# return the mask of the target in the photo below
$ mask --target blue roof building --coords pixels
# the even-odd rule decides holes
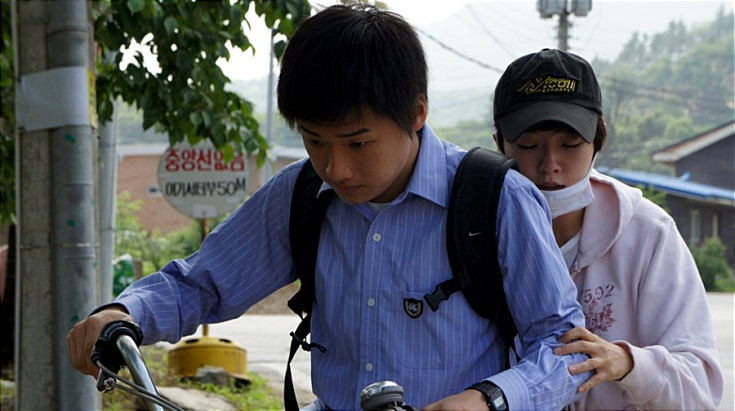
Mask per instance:
[[[726,258],[730,264],[735,263],[735,120],[679,142],[653,153],[652,161],[671,166],[673,175],[666,175],[637,171],[599,167],[598,170],[631,185],[657,190],[666,194],[666,205],[685,241],[690,245],[699,245],[704,239],[718,236],[726,247]]]
[[[641,186],[663,192],[672,195],[692,200],[696,200],[709,203],[717,203],[732,207],[735,207],[735,190],[690,181],[691,173],[685,173],[679,177],[675,177],[652,173],[619,169],[611,169],[604,167],[597,167],[598,170],[630,185],[637,186]]]

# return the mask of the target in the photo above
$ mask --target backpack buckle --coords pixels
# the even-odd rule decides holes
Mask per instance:
[[[450,295],[459,290],[460,288],[460,284],[456,277],[445,281],[437,285],[433,293],[424,295],[424,298],[428,304],[432,311],[437,311],[441,302],[448,299]]]
[[[316,348],[317,349],[323,353],[326,352],[326,348],[323,346],[317,343],[309,343],[307,342],[303,339],[298,336],[294,332],[290,332],[290,336],[299,344],[304,351],[310,352],[312,348]]]

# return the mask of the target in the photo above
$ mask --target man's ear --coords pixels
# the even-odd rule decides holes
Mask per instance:
[[[413,130],[417,132],[423,127],[426,121],[428,114],[428,104],[426,96],[424,94],[420,94],[416,99],[415,105],[415,109],[413,126]]]

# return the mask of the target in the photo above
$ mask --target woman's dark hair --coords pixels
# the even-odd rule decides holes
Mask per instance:
[[[303,22],[298,28],[289,42],[282,57],[277,93],[278,108],[290,127],[295,128],[297,121],[307,121],[320,123],[338,123],[353,115],[361,116],[363,109],[368,108],[377,116],[386,116],[411,133],[414,119],[416,98],[427,95],[427,66],[423,48],[415,31],[401,16],[365,5],[342,6],[336,5],[325,9]]]
[[[593,141],[594,149],[594,153],[598,153],[601,150],[605,143],[607,135],[607,126],[602,116],[598,116],[596,131]],[[576,131],[566,124],[558,121],[551,120],[538,123],[526,130],[527,132],[538,131],[545,131],[566,129],[570,129],[576,133]],[[496,121],[496,127],[497,143],[498,149],[501,153],[505,153],[504,146],[505,141],[502,134],[501,128]]]

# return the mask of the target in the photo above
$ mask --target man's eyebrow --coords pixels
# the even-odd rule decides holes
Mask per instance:
[[[342,134],[338,134],[337,137],[354,137],[365,133],[369,131],[368,128],[361,128],[354,131],[347,133]]]
[[[309,134],[316,136],[320,136],[319,134],[307,128],[300,124],[299,123],[298,128],[301,130]]]
[[[353,131],[346,133],[335,135],[338,137],[345,138],[354,137],[365,133],[369,131],[369,129],[364,127]],[[322,137],[319,133],[313,131],[302,125],[299,125],[298,128],[304,132],[315,136]]]

